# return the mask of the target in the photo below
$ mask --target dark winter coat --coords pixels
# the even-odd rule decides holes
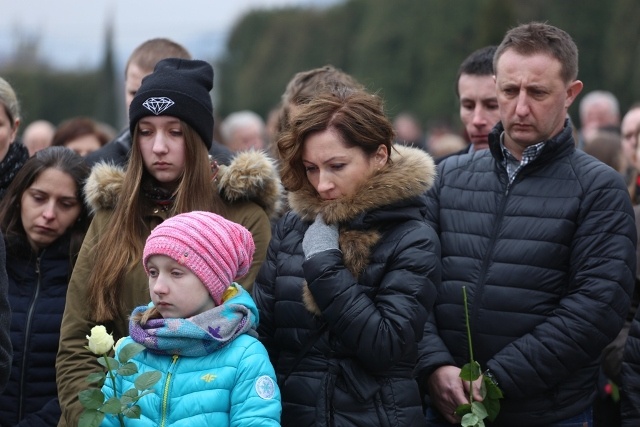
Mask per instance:
[[[57,398],[55,363],[62,317],[71,269],[68,237],[63,236],[41,252],[39,256],[33,252],[26,239],[12,239],[7,241],[7,268],[9,283],[9,298],[12,310],[11,333],[14,355],[10,379],[4,392],[0,397],[0,426],[56,426],[60,415],[60,409]]]
[[[490,150],[449,158],[440,165],[438,179],[429,194],[429,219],[441,238],[443,278],[434,309],[435,321],[423,338],[420,369],[424,380],[440,365],[461,366],[469,361],[464,315],[462,287],[467,289],[474,356],[484,370],[489,367],[505,394],[496,425],[523,426],[544,425],[576,415],[589,406],[594,398],[601,352],[617,335],[625,320],[634,283],[636,234],[633,211],[625,184],[618,173],[575,147],[570,126],[547,142],[540,156],[521,170],[510,186],[500,146],[502,124],[498,124],[490,136]]]
[[[632,321],[624,352],[622,368],[622,379],[621,410],[622,422],[621,427],[637,427],[640,423],[640,310],[638,310],[633,321]]]
[[[10,337],[11,311],[8,299],[8,282],[5,265],[6,265],[6,250],[4,240],[0,233],[0,394],[3,391],[8,381],[10,374],[12,358],[12,347]]]
[[[393,163],[384,167],[354,196],[337,201],[321,201],[311,186],[288,195],[291,209],[277,224],[263,267],[254,286],[254,297],[260,311],[259,332],[268,350],[280,382],[283,408],[282,426],[417,426],[425,424],[414,368],[417,358],[417,347],[440,280],[439,243],[434,231],[425,221],[424,191],[431,185],[435,168],[429,155],[416,148],[398,147],[399,153],[392,152]],[[319,211],[328,224],[340,224],[339,249],[322,252],[305,261],[301,243],[306,230]],[[307,342],[311,347],[301,355]]]

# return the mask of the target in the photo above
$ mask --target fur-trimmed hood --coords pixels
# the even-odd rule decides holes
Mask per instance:
[[[322,213],[324,220],[329,224],[348,222],[364,212],[424,194],[433,184],[436,174],[436,168],[432,157],[421,149],[399,145],[393,145],[390,155],[392,161],[375,174],[357,190],[352,196],[330,201],[321,200],[313,187],[307,183],[302,189],[288,194],[289,205],[303,220],[312,221],[318,213]]]
[[[229,165],[220,165],[216,178],[218,182],[217,186],[222,198],[231,203],[242,200],[250,200],[261,206],[270,217],[278,212],[282,199],[283,190],[274,161],[261,151],[250,150],[238,153],[232,160]],[[84,188],[85,201],[93,213],[102,209],[114,209],[121,192],[125,171],[123,167],[108,163],[99,163],[94,165]]]

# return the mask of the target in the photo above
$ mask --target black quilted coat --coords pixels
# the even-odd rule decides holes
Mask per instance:
[[[540,156],[521,170],[511,186],[503,164],[499,138],[503,129],[499,123],[490,136],[490,150],[450,158],[440,165],[438,179],[429,193],[429,218],[441,239],[443,274],[434,310],[435,322],[423,339],[420,366],[423,380],[438,367],[444,365],[462,366],[469,358],[464,319],[462,287],[467,288],[474,355],[483,369],[490,368],[505,393],[501,411],[494,425],[523,426],[545,425],[577,415],[590,405],[596,392],[595,386],[602,350],[620,331],[628,311],[634,282],[636,233],[633,210],[624,182],[619,174],[594,158],[575,148],[570,126],[547,142]]]
[[[62,315],[64,310],[67,288],[71,271],[69,251],[69,239],[62,237],[40,252],[39,256],[33,252],[26,240],[7,240],[7,270],[9,282],[9,299],[12,311],[11,338],[14,353],[10,379],[4,392],[0,397],[0,426],[56,426],[60,415],[60,409],[57,396],[55,365]]]
[[[414,373],[419,341],[440,280],[439,243],[434,231],[424,220],[425,206],[424,192],[433,180],[434,166],[429,156],[420,150],[399,147],[400,153],[392,152],[393,164],[387,165],[360,191],[348,200],[321,202],[309,187],[288,195],[292,211],[285,215],[277,225],[263,266],[253,291],[260,313],[259,333],[268,350],[280,382],[283,408],[282,426],[425,426],[420,395]],[[328,223],[339,223],[341,249],[323,252],[305,261],[301,243],[305,232],[318,211]]]

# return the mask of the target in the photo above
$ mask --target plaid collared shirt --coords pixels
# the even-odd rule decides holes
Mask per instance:
[[[500,136],[500,144],[504,157],[503,164],[508,172],[509,180],[509,186],[512,184],[519,171],[526,165],[536,159],[540,154],[545,145],[545,141],[527,147],[523,152],[521,162],[514,156],[511,153],[505,146],[503,142],[504,138],[504,131]]]

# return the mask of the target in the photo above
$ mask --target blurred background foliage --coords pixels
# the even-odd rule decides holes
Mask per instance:
[[[598,89],[611,91],[619,98],[622,112],[640,98],[640,25],[640,2],[635,0],[456,0],[347,0],[325,9],[281,8],[251,12],[240,19],[229,34],[225,54],[219,58],[209,58],[216,71],[214,94],[217,115],[222,118],[234,110],[251,109],[264,117],[276,106],[287,83],[296,72],[331,64],[353,75],[371,90],[383,95],[390,118],[403,111],[410,111],[427,127],[435,123],[448,123],[455,128],[459,127],[454,84],[458,65],[471,51],[488,44],[499,44],[507,28],[533,20],[545,21],[562,28],[572,35],[580,51],[580,79],[586,84],[583,93]],[[105,55],[101,69],[59,73],[38,62],[37,55],[26,55],[0,71],[17,89],[25,111],[25,122],[45,117],[55,123],[75,115],[89,115],[117,127],[123,126],[125,114],[121,110],[122,70],[114,70],[109,37],[105,37]],[[578,124],[577,101],[569,112]]]

